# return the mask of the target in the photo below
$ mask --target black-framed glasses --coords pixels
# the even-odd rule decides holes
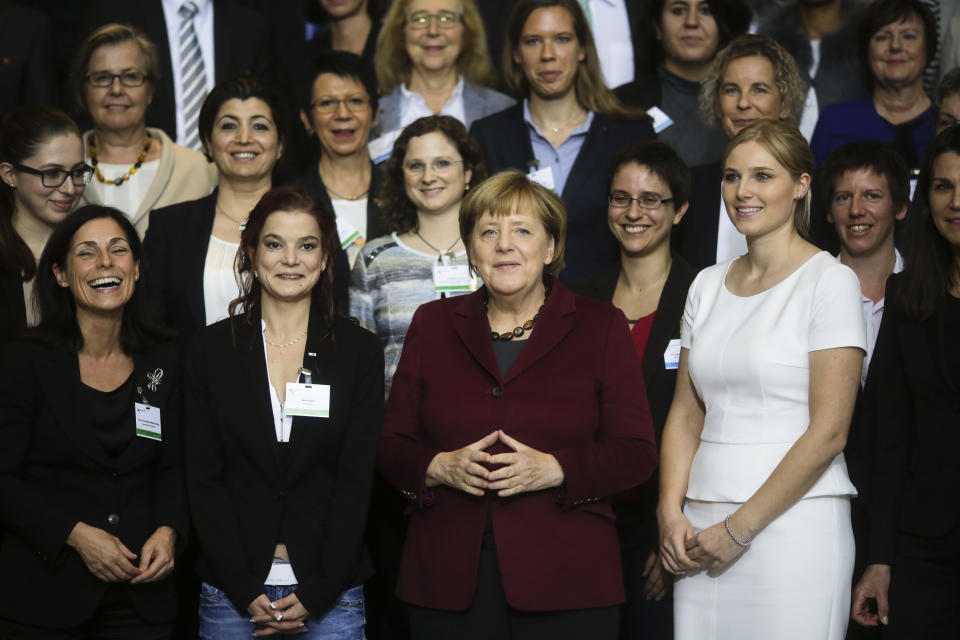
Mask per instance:
[[[341,103],[345,105],[348,111],[356,113],[365,111],[370,106],[370,102],[366,97],[357,95],[341,99],[330,97],[323,97],[311,103],[311,107],[317,112],[327,114],[335,112]]]
[[[90,166],[86,164],[80,164],[69,170],[59,169],[52,169],[40,170],[17,163],[13,163],[14,168],[20,171],[30,174],[40,176],[43,186],[47,188],[59,188],[69,176],[74,185],[78,187],[84,186],[90,182],[94,173],[94,169]]]
[[[450,29],[455,27],[461,23],[463,17],[462,14],[450,11],[439,11],[435,13],[431,13],[426,11],[420,11],[406,15],[406,24],[412,29],[417,30],[428,29],[431,19],[436,19],[439,28],[444,29]]]
[[[608,201],[611,206],[617,208],[626,208],[630,207],[632,202],[636,201],[641,208],[652,210],[658,209],[664,204],[668,204],[673,201],[673,197],[665,198],[653,192],[644,192],[639,197],[635,198],[625,192],[618,191],[610,194]]]
[[[106,88],[112,86],[114,79],[119,79],[122,86],[132,88],[142,86],[150,76],[142,71],[136,70],[126,70],[120,73],[112,73],[108,71],[96,71],[88,74],[85,78],[86,82],[90,85],[99,88]]]

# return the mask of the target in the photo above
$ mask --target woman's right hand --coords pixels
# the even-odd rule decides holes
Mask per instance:
[[[870,564],[866,568],[862,576],[855,586],[852,597],[851,618],[863,626],[876,626],[880,624],[887,625],[889,606],[888,596],[891,577],[891,566],[884,564]],[[871,600],[876,606],[871,606]]]
[[[433,487],[444,485],[481,497],[489,484],[489,471],[483,464],[490,463],[491,455],[483,450],[499,441],[498,431],[494,431],[482,439],[458,450],[438,453],[431,461],[426,472],[426,487]]]
[[[696,533],[686,516],[678,509],[675,513],[659,517],[659,525],[661,542],[660,549],[660,555],[664,568],[672,574],[679,575],[700,566],[697,562],[691,559],[687,553],[687,542],[695,537]]]
[[[136,560],[137,555],[131,551],[116,537],[101,529],[78,522],[68,537],[67,544],[76,550],[91,573],[104,582],[128,582],[141,572],[131,561]]]

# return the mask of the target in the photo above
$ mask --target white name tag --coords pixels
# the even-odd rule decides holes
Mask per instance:
[[[679,338],[670,340],[667,348],[664,353],[664,357],[665,369],[677,369],[679,365],[679,361],[681,350],[681,340]]]
[[[448,265],[436,264],[433,268],[433,275],[436,292],[467,292],[477,290],[477,285],[476,279],[472,275],[468,265]]]
[[[341,247],[344,249],[355,243],[361,246],[366,242],[360,232],[352,225],[344,219],[337,217],[336,222]]]
[[[659,133],[675,123],[664,111],[662,111],[659,107],[655,106],[647,110],[647,114],[653,119],[652,125],[655,133]]]
[[[329,418],[330,390],[330,385],[315,384],[287,383],[285,399],[283,410],[284,416],[295,416]]]
[[[162,441],[161,430],[161,421],[160,408],[137,402],[135,405],[135,413],[136,435],[142,437],[158,441]]]
[[[527,176],[530,181],[540,185],[550,190],[555,192],[555,182],[552,167],[547,167],[530,172]]]
[[[368,142],[368,154],[374,164],[378,164],[386,160],[390,157],[395,142],[402,132],[401,128],[382,135],[374,140]]]

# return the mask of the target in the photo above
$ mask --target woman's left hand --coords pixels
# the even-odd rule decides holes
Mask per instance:
[[[139,575],[130,580],[130,584],[156,582],[166,577],[174,568],[176,533],[172,527],[166,526],[160,526],[144,544],[140,552]]]
[[[503,466],[490,473],[488,489],[497,491],[501,498],[524,492],[530,492],[560,486],[564,479],[564,473],[559,463],[553,455],[535,450],[506,435],[502,430],[497,432],[500,440],[515,452],[494,455],[490,459],[490,463]]]
[[[700,532],[690,539],[687,544],[687,552],[689,557],[697,562],[707,571],[717,571],[723,568],[738,557],[746,548],[737,544],[727,532],[724,522],[720,522]]]
[[[295,593],[291,593],[285,597],[270,603],[272,613],[255,615],[249,619],[260,626],[254,632],[253,636],[269,636],[277,633],[288,634],[298,634],[306,631],[305,621],[309,618],[309,613],[299,600]]]

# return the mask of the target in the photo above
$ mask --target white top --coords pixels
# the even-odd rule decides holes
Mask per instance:
[[[718,226],[716,259],[717,263],[723,262],[732,258],[739,257],[747,252],[746,236],[741,233],[735,226],[729,216],[721,194]]]
[[[206,324],[210,325],[228,317],[229,304],[240,295],[235,275],[234,267],[239,244],[226,241],[211,235],[207,251],[203,274],[203,288]]]
[[[336,218],[338,233],[342,248],[347,254],[348,264],[352,267],[359,253],[367,238],[367,197],[356,200],[332,199],[332,203]]]
[[[280,402],[276,388],[271,378],[270,373],[269,366],[267,366],[267,378],[271,401],[271,405],[277,442],[288,443],[291,435],[293,415],[284,415],[283,406]],[[261,319],[261,329],[263,340],[263,344],[265,363],[269,362],[265,332],[266,326],[265,321]]]
[[[455,118],[461,122],[466,122],[465,108],[463,99],[464,79],[460,77],[450,98],[440,111],[436,114],[427,106],[425,100],[420,94],[409,90],[404,83],[400,85],[401,97],[401,110],[400,127],[403,128],[419,118],[435,115],[447,115]]]
[[[116,208],[125,213],[132,220],[138,211],[147,191],[151,186],[158,172],[160,161],[158,159],[143,163],[139,169],[121,186],[101,183],[96,178],[90,182],[86,189],[92,189],[96,192],[97,198],[103,205]],[[108,183],[121,176],[131,168],[131,164],[111,164],[100,162],[98,166]]]
[[[183,108],[179,34],[182,20],[178,13],[179,9],[186,0],[162,0],[164,14],[168,37],[174,94],[176,125],[176,143],[183,145],[187,137],[184,127]],[[211,90],[215,85],[214,28],[214,4],[212,0],[192,0],[199,10],[193,18],[195,31],[203,60],[207,91]]]
[[[733,260],[701,270],[689,290],[681,328],[681,345],[689,350],[689,375],[706,409],[701,440],[690,470],[687,497],[694,500],[743,503],[754,494],[809,425],[809,352],[851,346],[866,349],[866,336],[860,301],[860,285],[855,273],[824,251],[815,255],[780,283],[754,296],[736,296],[726,288],[725,279]],[[804,497],[857,495],[847,473],[843,455],[839,454]]]
[[[605,82],[608,87],[614,88],[633,81],[635,73],[633,43],[631,38],[630,23],[626,7],[626,0],[589,0],[589,18]]]

